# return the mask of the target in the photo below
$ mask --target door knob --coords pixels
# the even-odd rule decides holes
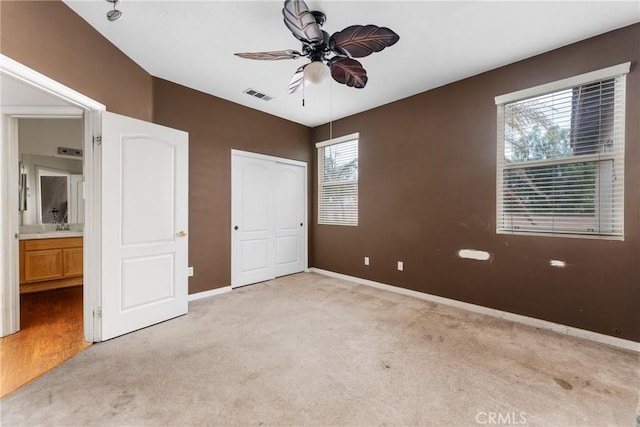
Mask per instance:
[[[234,230],[238,230],[239,228],[240,227],[236,226],[235,225]]]
[[[301,228],[303,225],[303,223],[300,223]]]
[[[185,231],[181,230],[175,234],[179,237],[184,237],[188,234]]]

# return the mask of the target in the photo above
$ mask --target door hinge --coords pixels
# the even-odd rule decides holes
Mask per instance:
[[[95,318],[102,318],[102,307],[100,306],[96,308],[93,313]]]
[[[93,142],[98,145],[101,145],[102,143],[102,136],[94,136],[93,138]]]

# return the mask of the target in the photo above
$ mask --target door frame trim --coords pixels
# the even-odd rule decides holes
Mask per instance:
[[[231,155],[237,155],[252,158],[273,161],[286,164],[294,165],[298,166],[307,167],[307,162],[292,159],[284,158],[268,155],[258,153],[232,149],[231,151]]]
[[[100,223],[100,181],[101,177],[100,160],[100,146],[93,143],[94,137],[99,136],[101,111],[107,110],[104,105],[0,53],[0,73],[68,103],[70,107],[3,106],[0,115],[2,119],[0,135],[8,140],[2,146],[0,156],[0,184],[4,194],[18,193],[11,190],[17,188],[17,173],[12,173],[17,166],[11,163],[18,154],[17,137],[11,137],[10,130],[14,125],[9,124],[18,117],[57,117],[74,115],[84,117],[84,167],[85,185],[89,189],[85,193],[84,264],[85,273],[83,299],[84,340],[89,342],[100,341],[100,320],[93,315],[95,308],[100,306],[100,292],[101,288],[100,275]],[[3,248],[0,252],[0,264],[4,273],[2,279],[0,309],[0,332],[3,336],[19,331],[19,285],[17,236],[19,232],[17,197],[3,197],[0,217],[2,224],[0,235]]]
[[[308,200],[309,194],[308,187],[309,183],[308,170],[308,163],[303,161],[296,160],[240,150],[231,149],[231,198],[231,222],[230,226],[231,238],[231,262],[230,266],[231,274],[230,287],[233,289],[240,286],[234,286],[233,279],[233,259],[234,255],[233,232],[233,195],[232,191],[233,187],[233,159],[234,155],[263,160],[273,161],[278,163],[304,167],[304,218],[306,218],[304,228],[304,260],[303,271],[308,271],[308,252],[309,246],[308,239],[310,218],[309,217]]]

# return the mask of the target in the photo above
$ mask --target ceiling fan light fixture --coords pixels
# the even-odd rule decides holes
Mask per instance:
[[[113,10],[108,11],[106,15],[108,20],[111,22],[115,21],[121,17],[122,16],[122,12],[121,11],[116,9],[116,6],[119,1],[120,0],[107,0],[107,2],[111,3],[113,6]]]
[[[107,19],[112,22],[118,19],[122,16],[122,12],[116,9],[115,9],[107,12]]]
[[[290,81],[288,89],[290,95],[310,83],[318,84],[330,75],[338,83],[358,89],[365,88],[368,79],[366,71],[361,63],[353,58],[362,58],[391,46],[401,38],[389,28],[372,25],[352,25],[332,35],[321,29],[326,20],[325,13],[318,11],[310,11],[304,0],[285,0],[282,13],[285,24],[295,38],[302,42],[302,51],[289,50],[235,53],[237,57],[259,60],[283,60],[307,57],[311,62],[298,67]]]
[[[318,84],[328,77],[329,73],[329,67],[321,61],[313,61],[304,68],[304,78],[308,81],[314,84]]]

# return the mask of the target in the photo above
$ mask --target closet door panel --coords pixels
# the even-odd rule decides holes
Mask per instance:
[[[232,165],[232,281],[233,287],[269,280],[275,277],[274,258],[275,253],[273,249],[275,241],[274,194],[274,173],[275,167],[274,162],[240,156],[233,156]]]
[[[279,163],[276,166],[276,252],[276,277],[304,271],[305,238],[304,228],[305,198],[305,167]]]

